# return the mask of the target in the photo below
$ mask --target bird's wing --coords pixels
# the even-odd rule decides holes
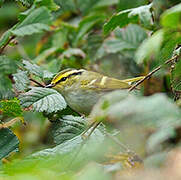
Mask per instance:
[[[92,72],[91,76],[89,71],[89,76],[87,76],[88,82],[90,83],[85,84],[84,87],[86,88],[93,89],[99,91],[109,91],[119,89],[127,89],[131,87],[129,84],[130,83],[124,82],[124,81],[113,78],[108,77],[98,73]]]

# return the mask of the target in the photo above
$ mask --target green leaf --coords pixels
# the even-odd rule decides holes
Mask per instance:
[[[72,154],[70,154],[74,157],[76,154],[78,149],[79,151],[83,149],[80,149],[84,140],[81,135],[78,135],[71,139],[64,142],[65,143],[60,144],[53,148],[46,149],[33,154],[32,156],[35,157],[43,157],[43,158],[47,156],[54,156],[60,154],[64,154],[72,152]],[[80,154],[91,152],[95,152],[96,146],[100,146],[104,139],[104,135],[97,127],[94,132],[92,134],[87,142],[86,143],[86,147],[84,144],[84,151]]]
[[[17,65],[15,61],[8,58],[7,56],[3,55],[4,56],[0,56],[0,72],[3,74],[8,74],[6,75],[10,74],[15,73],[17,68]]]
[[[180,22],[181,14],[181,3],[165,11],[161,16],[161,22],[162,26],[170,28],[181,28]]]
[[[20,105],[20,101],[18,99],[14,98],[15,99],[7,100],[1,100],[0,103],[0,110],[4,113],[2,114],[7,115],[13,117],[18,117],[22,116],[22,110]]]
[[[31,64],[29,61],[23,60],[23,64],[25,65],[25,69],[28,70],[29,73],[32,74],[33,74],[41,78],[52,78],[53,76],[54,75],[50,72],[46,70],[44,70],[39,66],[35,64]]]
[[[10,37],[12,34],[10,30],[7,31],[1,36],[0,41],[0,47],[4,46],[8,41]]]
[[[52,89],[37,87],[33,87],[32,89],[24,94],[20,95],[19,99],[20,99],[22,107],[28,107],[33,106],[33,109],[36,111],[41,112],[45,112],[50,113],[65,109],[66,107],[67,106],[65,101],[61,94],[56,91],[57,90]]]
[[[140,27],[138,25],[134,25],[133,24],[129,25],[125,28],[121,28],[115,30],[115,37],[106,39],[102,45],[98,50],[95,56],[98,59],[110,53],[114,53],[121,52],[125,50],[136,50],[141,43],[147,36],[146,32]]]
[[[35,2],[36,6],[45,6],[52,11],[55,11],[59,9],[60,7],[53,1],[55,0],[36,0]]]
[[[30,83],[28,76],[27,71],[23,71],[19,70],[18,71],[16,74],[13,74],[13,79],[15,82],[15,84],[14,85],[17,91],[23,92],[28,89],[28,87]]]
[[[17,36],[21,36],[30,35],[37,33],[41,33],[45,31],[49,31],[50,29],[48,25],[40,23],[36,23],[28,25],[27,25],[20,28],[18,28],[12,31],[13,34]]]
[[[3,99],[9,99],[13,97],[14,97],[14,92],[12,91],[13,87],[12,89],[12,84],[9,78],[6,76],[2,74],[0,74],[0,100]]]
[[[180,119],[181,111],[166,95],[162,94],[156,94],[151,96],[145,97],[138,97],[132,94],[129,94],[125,91],[116,91],[106,95],[101,98],[99,102],[95,105],[90,115],[90,117],[94,120],[100,121],[104,121],[108,120],[110,122],[115,123],[116,127],[120,129],[120,132],[123,127],[129,127],[129,128],[137,126],[142,129],[142,131],[150,129],[154,132],[150,137],[151,138],[149,144],[151,143],[154,147],[165,140],[169,138],[173,137],[173,129],[175,131],[180,125],[181,121]],[[104,108],[105,101],[108,105]]]
[[[77,0],[76,2],[76,6],[79,10],[80,8],[80,10],[84,15],[91,11],[94,6],[95,5],[101,0]]]
[[[150,5],[141,6],[137,8],[129,9],[119,12],[113,15],[109,21],[104,25],[104,32],[106,35],[115,29],[117,26],[122,27],[123,27],[130,23],[138,23],[138,22],[140,18],[141,23],[145,26],[146,26],[150,25],[151,21],[151,14],[150,9],[152,6],[152,4],[148,4]]]
[[[80,135],[86,128],[86,120],[84,118],[77,116],[68,115],[64,116],[61,116],[63,117],[58,119],[54,122],[52,122],[52,126],[51,130],[54,141],[56,144],[60,144],[75,137],[76,136]]]
[[[11,31],[14,35],[21,36],[30,35],[34,33],[39,33],[43,31],[48,31],[49,29],[48,23],[49,25],[51,22],[52,17],[49,10],[45,7],[41,7],[39,8],[34,10],[18,25],[15,29]]]
[[[77,44],[79,40],[81,40],[84,35],[95,25],[99,23],[103,22],[103,21],[105,18],[105,16],[101,14],[96,14],[94,15],[85,17],[79,24],[78,31],[76,38],[74,42],[75,46]]]
[[[0,129],[0,159],[4,158],[5,157],[10,153],[12,152],[16,152],[18,151],[19,141],[18,139],[11,130],[7,128],[2,128],[4,129]]]
[[[119,0],[99,0],[93,7],[93,9],[101,8],[104,7],[114,5],[119,3]]]
[[[135,58],[136,62],[139,64],[143,63],[143,61],[148,60],[149,60],[149,59],[152,55],[156,56],[159,52],[162,44],[164,32],[161,30],[160,30],[155,33],[149,38],[144,41],[139,47],[136,53]]]

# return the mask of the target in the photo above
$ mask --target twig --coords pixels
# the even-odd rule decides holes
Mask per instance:
[[[6,47],[16,36],[11,36],[7,42],[0,48],[0,54],[2,54],[2,53]]]
[[[30,77],[30,81],[31,81],[35,83],[41,87],[45,87],[46,86],[42,84],[35,80],[31,78]]]
[[[130,92],[143,82],[147,79],[148,79],[155,73],[163,67],[163,66],[168,64],[175,60],[175,59],[179,57],[180,56],[176,55],[174,56],[170,59],[166,61],[163,65],[158,66],[157,68],[152,71],[142,79],[139,81],[128,90]]]

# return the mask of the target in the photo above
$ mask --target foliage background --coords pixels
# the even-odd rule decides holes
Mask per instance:
[[[1,160],[0,167],[0,179],[19,179],[23,178],[36,179],[121,179],[144,179],[177,178],[181,176],[179,169],[181,127],[180,112],[180,47],[181,35],[180,31],[181,17],[181,5],[179,0],[168,1],[164,0],[136,0],[132,1],[120,0],[69,0],[65,1],[59,0],[27,0],[7,1],[0,0],[0,123],[0,156]],[[89,117],[82,117],[68,107],[63,97],[54,90],[42,88],[45,84],[48,84],[56,73],[66,68],[83,68],[95,71],[120,79],[124,79],[147,74],[161,64],[163,68],[143,83],[139,92],[130,93],[123,91],[112,92],[101,99],[94,107]],[[81,135],[87,128],[89,121],[100,121],[104,123],[96,128],[88,140],[84,140]],[[174,56],[178,56],[165,67],[164,62]]]

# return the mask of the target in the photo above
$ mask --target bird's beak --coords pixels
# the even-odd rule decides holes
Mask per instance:
[[[46,88],[51,88],[55,86],[54,84],[49,84],[44,87]]]

